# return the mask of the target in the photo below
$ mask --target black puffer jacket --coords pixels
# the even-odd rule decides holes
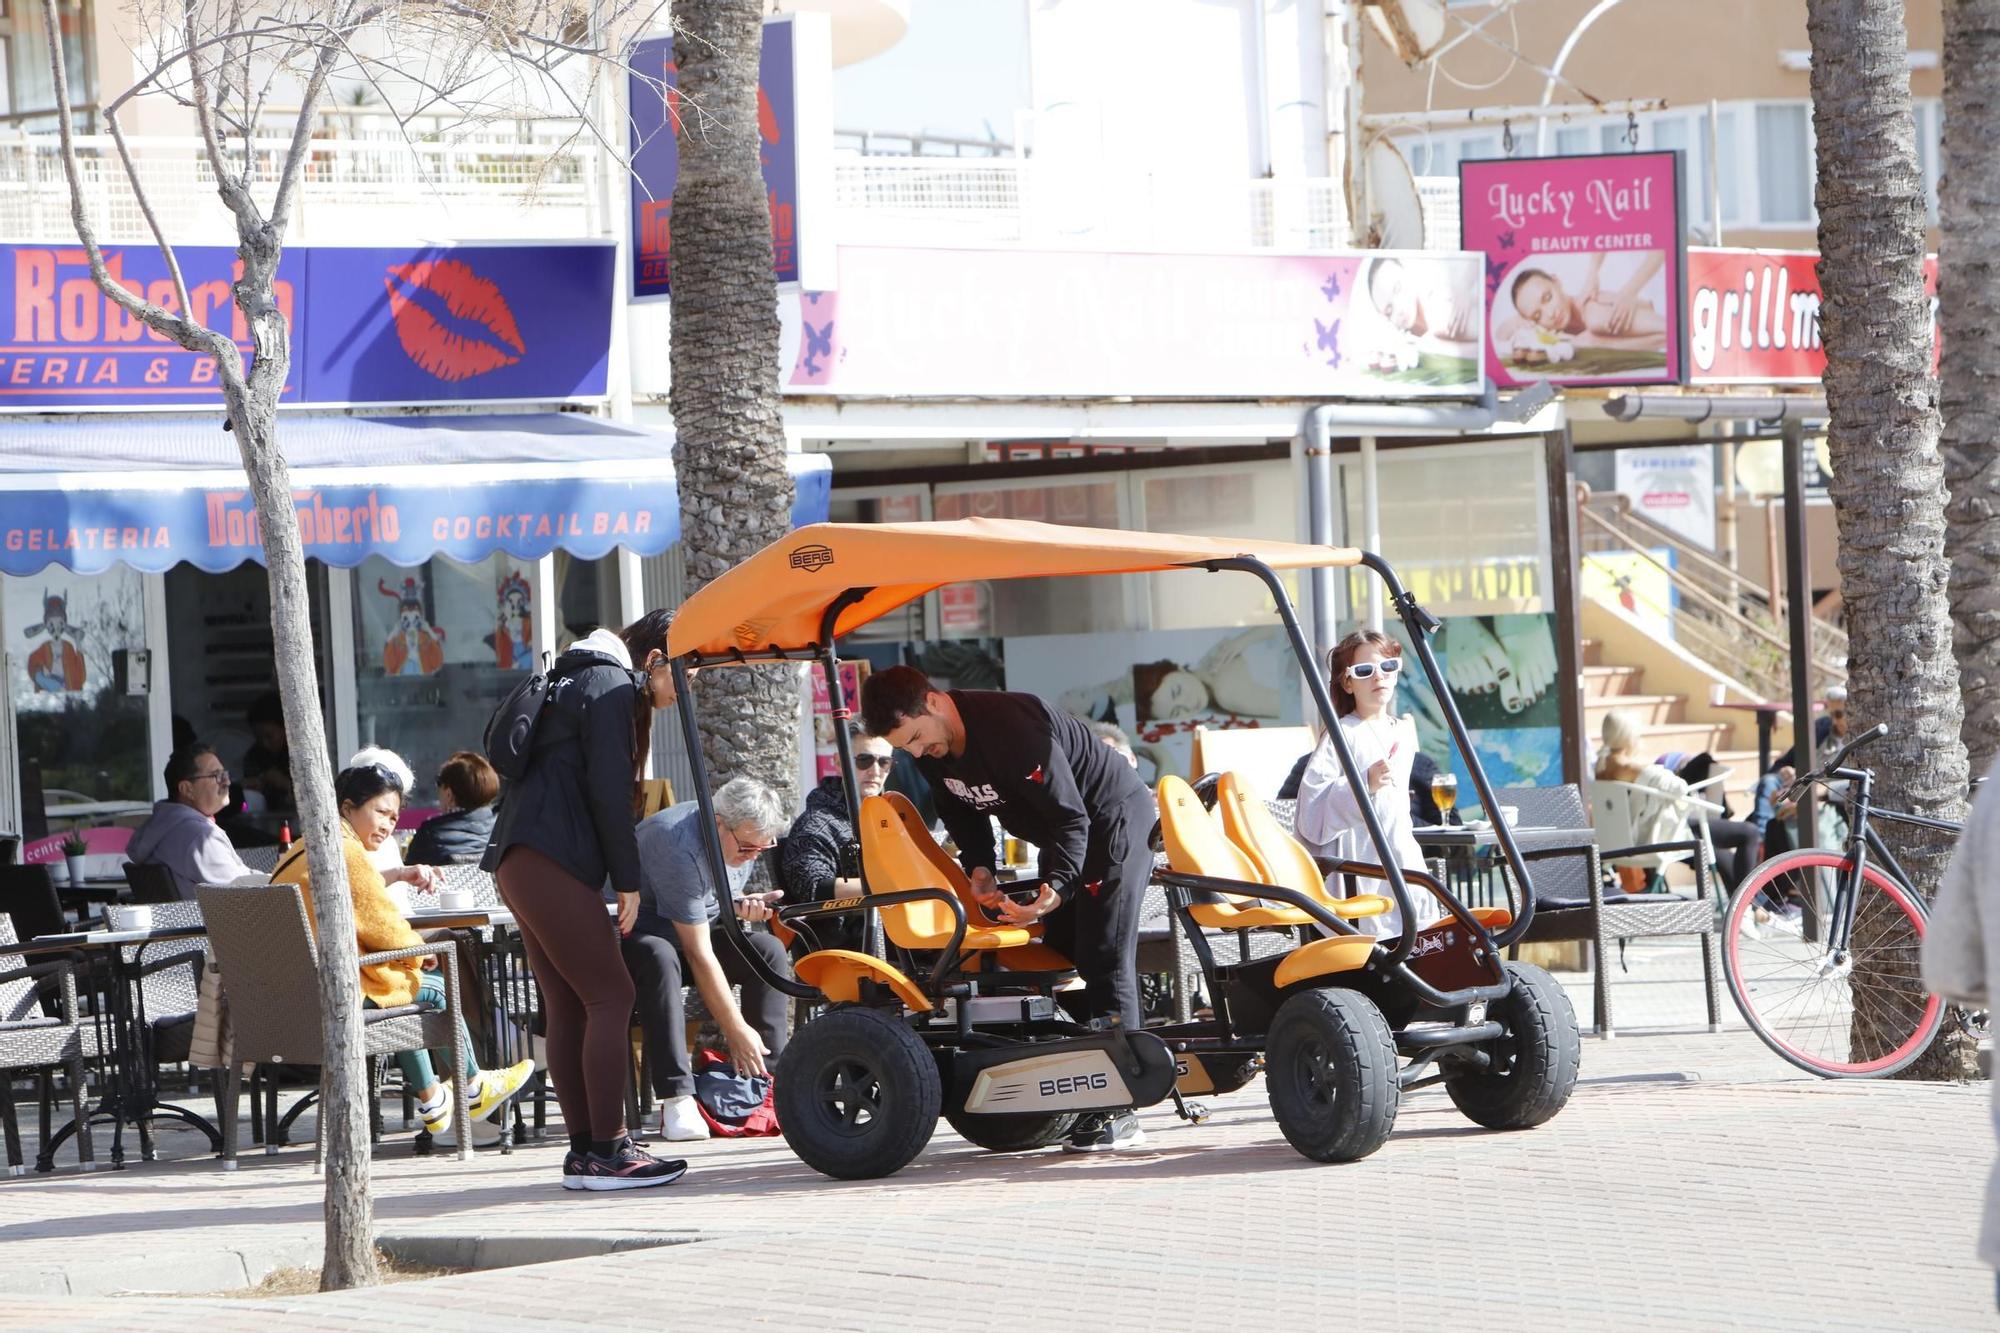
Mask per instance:
[[[834,879],[858,873],[854,831],[848,815],[841,779],[837,775],[827,777],[808,795],[803,810],[785,837],[781,869],[787,902],[828,900],[834,897]]]
[[[496,870],[507,849],[527,845],[551,858],[582,883],[597,888],[608,876],[615,891],[642,892],[634,818],[635,714],[640,677],[624,665],[624,659],[595,644],[606,631],[597,631],[558,657],[550,673],[555,682],[536,722],[534,746],[526,774],[503,790],[494,832],[480,864],[490,872]]]
[[[440,814],[422,824],[413,836],[404,857],[405,864],[442,866],[475,861],[481,857],[494,829],[496,814],[492,804],[471,810],[459,809]]]

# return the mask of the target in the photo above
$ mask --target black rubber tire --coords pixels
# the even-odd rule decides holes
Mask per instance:
[[[1383,1145],[1393,1128],[1400,1100],[1395,1044],[1389,1025],[1373,1001],[1354,991],[1322,986],[1290,997],[1280,1008],[1268,1031],[1265,1074],[1273,1114],[1286,1138],[1304,1157],[1321,1162],[1345,1162],[1365,1157]]]
[[[892,1175],[918,1155],[934,1133],[943,1098],[936,1060],[906,1023],[883,1011],[849,1005],[832,1008],[801,1028],[787,1047],[776,1071],[774,1102],[785,1139],[802,1161],[819,1172],[838,1179],[870,1179]]]
[[[1444,1083],[1453,1102],[1468,1118],[1485,1127],[1498,1130],[1528,1129],[1546,1122],[1564,1107],[1575,1087],[1580,1065],[1581,1041],[1575,1013],[1561,985],[1544,968],[1511,961],[1505,966],[1513,984],[1507,996],[1489,1006],[1488,1017],[1506,1025],[1511,1036],[1483,1047],[1497,1063],[1493,1070],[1452,1072]]]
[[[1078,1118],[1077,1114],[989,1114],[971,1113],[960,1109],[947,1111],[945,1117],[953,1129],[969,1142],[990,1152],[1003,1153],[1029,1151],[1046,1147],[1066,1138],[1071,1132]]]

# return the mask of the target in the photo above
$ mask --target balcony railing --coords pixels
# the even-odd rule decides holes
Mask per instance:
[[[1163,173],[1108,174],[1091,165],[1039,158],[845,155],[834,158],[832,234],[846,244],[997,245],[1177,250],[1314,252],[1346,248],[1345,211],[1337,181],[1297,178],[1229,182]],[[501,124],[473,133],[408,141],[378,115],[358,109],[330,114],[312,145],[288,227],[292,242],[516,239],[594,235],[604,230],[600,148],[572,122]],[[128,138],[149,201],[171,239],[184,244],[232,244],[232,228],[198,138],[157,136]],[[69,200],[56,140],[52,135],[0,135],[0,240],[57,240],[70,235]],[[128,244],[151,241],[136,197],[108,136],[78,138],[79,168],[92,217],[105,241]],[[1456,182],[1424,180],[1427,248],[1456,247]],[[275,137],[254,147],[265,200],[285,144]]]
[[[401,140],[320,138],[313,141],[288,223],[291,242],[386,241],[425,238],[465,240],[593,235],[600,230],[601,196],[593,144],[488,136],[412,144]],[[233,244],[233,223],[215,191],[213,174],[198,138],[128,137],[145,195],[171,241],[183,244]],[[40,135],[0,139],[0,240],[53,240],[71,235],[70,199],[56,139]],[[134,190],[108,136],[86,136],[75,141],[87,205],[102,240],[142,244],[152,239]],[[253,145],[258,180],[272,182],[287,145],[272,139]],[[256,192],[268,203],[275,188],[268,184]]]

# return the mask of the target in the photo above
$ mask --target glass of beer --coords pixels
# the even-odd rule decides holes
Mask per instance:
[[[1442,817],[1448,817],[1455,808],[1458,789],[1458,781],[1455,773],[1441,769],[1433,777],[1430,790],[1433,801],[1439,810]]]

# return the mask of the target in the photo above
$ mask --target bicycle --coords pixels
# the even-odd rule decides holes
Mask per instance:
[[[1873,770],[1846,766],[1849,754],[1889,733],[1883,723],[1842,745],[1819,769],[1796,778],[1775,800],[1782,807],[1814,783],[1847,807],[1848,833],[1839,853],[1811,847],[1781,853],[1756,866],[1728,900],[1723,923],[1723,968],[1732,997],[1754,1033],[1774,1052],[1798,1068],[1826,1078],[1885,1078],[1907,1067],[1927,1049],[1947,1017],[1945,1004],[1921,986],[1920,949],[1929,919],[1928,906],[1872,825],[1874,818],[1957,835],[1961,824],[1877,807],[1872,803]],[[1883,979],[1856,988],[1856,972]],[[1971,1025],[1974,1017],[1953,1011],[1958,1021]],[[1836,781],[1848,784],[1844,797],[1833,790]]]

